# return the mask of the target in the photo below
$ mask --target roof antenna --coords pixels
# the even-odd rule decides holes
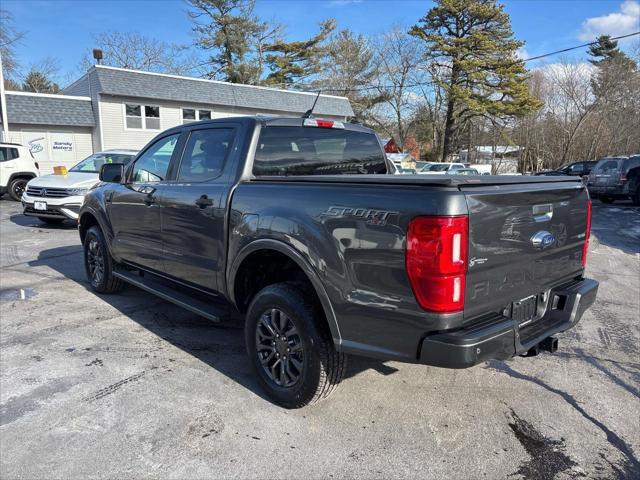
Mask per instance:
[[[311,109],[307,110],[303,115],[302,118],[310,118],[312,114],[318,100],[321,94],[322,90],[318,90],[318,92]]]

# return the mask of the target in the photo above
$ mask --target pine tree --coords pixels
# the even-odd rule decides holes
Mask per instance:
[[[279,41],[265,47],[266,54],[266,63],[271,72],[266,79],[265,84],[283,86],[296,86],[319,72],[324,58],[327,53],[325,42],[336,26],[334,18],[320,22],[320,31],[309,40],[288,42]]]
[[[622,53],[618,47],[618,42],[614,40],[613,41],[609,35],[602,35],[597,38],[596,43],[590,46],[588,53],[594,58],[588,61],[595,65],[607,59],[614,58]]]
[[[436,0],[436,5],[408,32],[427,43],[427,58],[438,70],[447,72],[441,85],[447,96],[447,103],[442,155],[443,161],[453,152],[460,133],[468,121],[475,117],[485,117],[493,120],[525,115],[540,108],[542,104],[529,94],[526,81],[528,77],[524,62],[517,58],[516,52],[524,43],[514,39],[509,17],[495,0]]]
[[[60,89],[58,85],[50,80],[46,75],[39,71],[32,70],[26,76],[22,86],[23,91],[38,93],[58,93]]]

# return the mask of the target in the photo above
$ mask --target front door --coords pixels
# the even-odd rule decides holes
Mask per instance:
[[[170,162],[176,148],[180,134],[172,134],[164,137],[154,142],[141,153],[127,172],[126,184],[113,186],[113,190],[105,192],[108,213],[114,236],[112,244],[113,254],[117,259],[153,270],[162,270],[162,249],[160,199],[162,188],[166,183]]]
[[[214,128],[195,128],[186,133],[184,152],[177,171],[176,181],[164,186],[161,199],[162,211],[162,232],[164,255],[164,266],[166,274],[177,279],[207,290],[218,290],[218,277],[224,267],[225,223],[226,201],[231,183],[224,173],[227,159],[234,143],[235,133],[235,126],[222,124]]]

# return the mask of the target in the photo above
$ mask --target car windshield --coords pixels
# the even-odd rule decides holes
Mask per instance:
[[[80,162],[69,170],[73,172],[95,173],[99,173],[102,166],[107,163],[114,163],[127,165],[134,158],[134,154],[112,153],[98,153],[90,156]]]
[[[424,172],[430,171],[434,172],[439,171],[445,171],[449,168],[449,164],[436,163],[434,164],[428,165],[424,167],[421,171]]]

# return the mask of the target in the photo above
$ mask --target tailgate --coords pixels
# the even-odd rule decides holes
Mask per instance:
[[[578,183],[563,183],[500,185],[496,186],[460,186],[460,190],[465,194],[469,212],[469,258],[465,298],[465,319],[489,312],[500,311],[517,301],[533,295],[539,294],[580,274],[582,270],[581,257],[585,237],[588,195],[585,189]]]

